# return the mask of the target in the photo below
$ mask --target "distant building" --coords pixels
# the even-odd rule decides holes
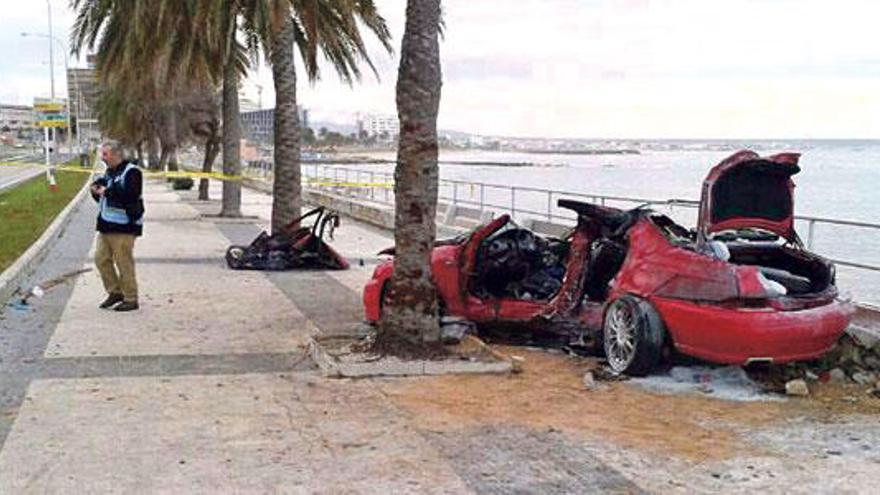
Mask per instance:
[[[269,143],[273,141],[274,137],[274,108],[273,108],[240,113],[243,133],[246,139],[251,141]],[[309,127],[309,110],[305,108],[299,107],[299,118],[300,126],[302,129]]]
[[[95,67],[95,59],[93,54],[87,57],[88,68],[69,68],[67,72],[67,84],[70,101],[70,111],[74,132],[78,132],[85,142],[98,141],[101,137],[96,112],[96,105],[99,89]]]
[[[252,100],[239,95],[239,112],[243,114],[255,112],[261,110],[260,105]]]
[[[389,140],[399,135],[399,121],[396,116],[369,114],[358,114],[357,119],[358,134],[365,133],[369,136],[384,137]]]
[[[35,114],[31,106],[18,105],[0,104],[0,132],[7,133],[13,132],[18,133],[26,132],[35,129]]]

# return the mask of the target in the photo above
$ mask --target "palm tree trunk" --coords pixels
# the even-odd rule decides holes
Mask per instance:
[[[169,154],[168,166],[167,171],[179,171],[179,167],[178,150],[176,145],[171,147]]]
[[[157,168],[157,170],[161,171],[165,171],[168,161],[170,157],[170,146],[163,142],[159,145],[161,150]]]
[[[228,61],[224,67],[223,94],[223,170],[224,175],[239,176],[241,172],[240,151],[241,128],[239,114],[238,84],[240,76],[235,64]],[[222,191],[222,203],[220,217],[241,217],[241,181],[224,180]]]
[[[395,171],[395,246],[394,271],[391,281],[390,306],[380,322],[377,343],[401,340],[413,344],[428,344],[440,342],[437,294],[431,278],[430,257],[436,234],[435,218],[438,189],[438,151],[436,122],[441,92],[441,77],[438,32],[440,17],[440,0],[407,0],[406,22],[396,89],[396,99],[400,124],[397,164]]]
[[[210,173],[213,168],[213,164],[219,151],[219,143],[211,138],[206,144],[205,153],[201,171],[205,173]],[[209,179],[202,178],[199,183],[199,200],[209,200]]]
[[[160,161],[159,154],[159,148],[157,139],[154,136],[148,137],[147,152],[149,163],[149,170],[155,171],[159,170],[159,165]]]
[[[297,110],[296,91],[296,76],[293,47],[294,41],[294,26],[292,18],[288,14],[283,25],[272,37],[271,63],[276,96],[276,102],[274,116],[274,167],[272,221],[272,232],[278,232],[295,219],[300,216],[302,203],[300,157],[300,133]]]

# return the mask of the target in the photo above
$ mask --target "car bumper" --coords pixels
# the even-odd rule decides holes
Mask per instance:
[[[652,301],[673,339],[676,349],[685,354],[718,363],[739,364],[760,361],[779,363],[817,358],[823,354],[833,345],[846,329],[854,310],[851,304],[835,301],[823,306],[793,311],[735,309],[655,297]]]

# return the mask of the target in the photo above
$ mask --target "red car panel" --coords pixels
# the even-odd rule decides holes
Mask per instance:
[[[763,158],[751,151],[744,150],[736,153],[711,169],[703,184],[698,223],[698,231],[705,235],[711,233],[730,229],[753,228],[761,228],[792,240],[794,231],[793,212],[794,183],[790,177],[799,172],[798,164],[800,155],[796,153],[784,153]],[[747,178],[744,182],[753,182],[747,191],[735,190],[738,194],[729,194],[735,191],[723,191],[724,187],[735,174],[747,175],[751,172],[762,179],[754,181]],[[739,209],[751,213],[748,215],[730,215]],[[764,183],[767,187],[754,187],[755,183]]]
[[[677,350],[685,354],[718,363],[745,364],[751,360],[767,360],[777,363],[816,358],[822,355],[835,343],[848,323],[853,311],[850,305],[837,302],[816,308],[788,312],[769,309],[726,308],[714,305],[696,304],[686,301],[655,297],[650,300],[661,316]]]

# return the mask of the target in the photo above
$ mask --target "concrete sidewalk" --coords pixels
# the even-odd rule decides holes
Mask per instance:
[[[31,382],[0,454],[0,493],[142,493],[146,492],[207,493],[379,493],[402,492],[459,493],[467,489],[418,434],[408,428],[378,391],[370,386],[320,380],[310,371],[301,347],[314,325],[273,282],[260,272],[231,272],[224,267],[223,254],[229,242],[215,223],[201,219],[197,211],[160,183],[148,183],[145,194],[148,213],[145,234],[136,244],[138,276],[141,286],[141,311],[123,314],[99,310],[96,305],[104,295],[95,271],[79,277],[39,361],[41,372]]]
[[[459,376],[361,381],[324,379],[311,367],[302,346],[311,332],[341,332],[362,321],[360,290],[375,266],[377,251],[392,244],[390,234],[344,219],[332,245],[352,261],[352,269],[343,272],[297,271],[274,273],[230,271],[222,258],[229,243],[247,244],[268,224],[271,197],[245,189],[242,210],[254,220],[228,220],[207,216],[220,210],[218,201],[196,202],[194,192],[173,193],[166,183],[149,182],[145,192],[147,214],[145,232],[135,249],[141,293],[141,311],[121,314],[97,309],[103,295],[97,273],[82,274],[73,285],[54,288],[28,310],[5,310],[0,319],[0,493],[606,493],[754,493],[870,492],[880,481],[880,427],[877,410],[857,405],[841,410],[802,401],[741,404],[696,397],[659,396],[624,383],[603,383],[598,390],[585,390],[582,381],[586,360],[537,350],[515,349],[526,358],[524,373],[512,376]],[[84,201],[72,216],[68,232],[48,256],[32,283],[92,264],[94,205]],[[212,185],[212,197],[220,198],[219,185]]]

